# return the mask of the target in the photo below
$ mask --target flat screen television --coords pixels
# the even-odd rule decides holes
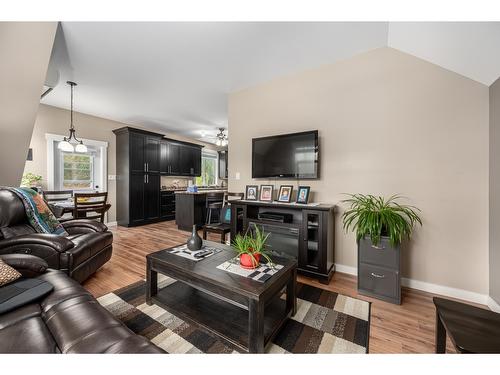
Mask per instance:
[[[257,138],[252,139],[252,178],[283,178],[314,179],[319,177],[319,172],[318,167],[319,161],[318,130],[310,131]]]

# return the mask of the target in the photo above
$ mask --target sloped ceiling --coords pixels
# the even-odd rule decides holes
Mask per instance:
[[[388,46],[416,56],[489,86],[500,76],[500,23],[496,22],[419,22],[398,22],[389,24]]]
[[[186,136],[200,139],[202,132],[208,136],[214,136],[219,126],[227,126],[227,94],[277,77],[335,62],[377,48],[389,46],[424,59],[487,85],[500,76],[500,29],[500,23],[390,23],[384,22],[272,23],[85,23],[64,22],[59,27],[49,69],[61,71],[61,83],[41,102],[63,108],[69,108],[69,89],[65,83],[69,78],[79,84],[75,92],[75,110],[82,112],[156,130],[175,132]]]

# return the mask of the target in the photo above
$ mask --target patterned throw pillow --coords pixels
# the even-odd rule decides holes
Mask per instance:
[[[21,277],[21,274],[16,270],[10,266],[5,263],[0,259],[0,286],[2,286],[12,282],[16,280]]]

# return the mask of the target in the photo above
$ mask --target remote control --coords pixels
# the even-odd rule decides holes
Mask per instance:
[[[207,256],[212,254],[214,252],[210,250],[203,250],[205,251],[196,252],[198,253],[194,254],[194,257],[198,259],[201,258],[203,258]]]

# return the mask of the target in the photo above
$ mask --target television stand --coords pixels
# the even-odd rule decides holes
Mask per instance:
[[[251,223],[261,226],[266,232],[271,233],[269,240],[272,244],[273,250],[277,250],[280,254],[295,257],[298,261],[298,272],[306,276],[317,278],[322,284],[328,284],[334,272],[334,214],[335,206],[327,204],[301,204],[242,200],[231,202],[231,239],[238,233],[246,233]],[[283,215],[288,218],[287,222],[280,222],[273,220],[266,220],[261,213]]]

